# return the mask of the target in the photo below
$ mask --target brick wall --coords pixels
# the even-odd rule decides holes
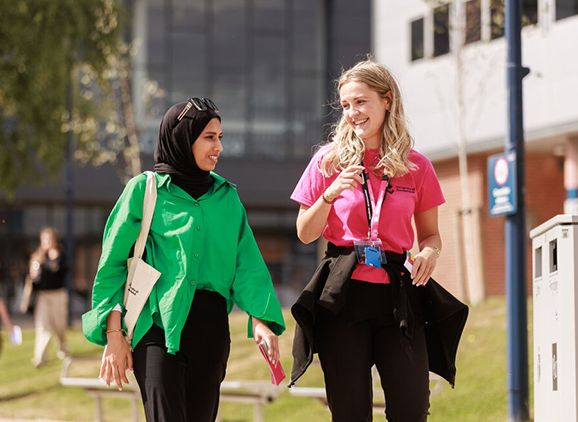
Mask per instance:
[[[483,264],[483,274],[486,296],[501,295],[505,292],[505,274],[504,217],[489,217],[488,212],[487,175],[486,169],[487,157],[495,152],[471,155],[468,159],[470,193],[473,207],[479,208],[479,227],[481,242],[481,256]],[[447,288],[459,297],[466,298],[467,288],[464,282],[463,253],[460,246],[461,242],[460,225],[461,193],[458,168],[458,158],[435,162],[434,165],[443,188],[447,203],[440,208],[439,221],[444,247],[444,251],[434,274]],[[565,194],[563,182],[563,172],[560,160],[552,155],[545,153],[528,153],[526,157],[526,188],[527,226],[529,230],[556,215],[562,213]],[[531,294],[531,245],[528,239],[527,255],[528,293]]]

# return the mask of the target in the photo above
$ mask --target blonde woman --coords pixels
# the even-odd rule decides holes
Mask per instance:
[[[426,421],[429,405],[428,370],[437,370],[453,384],[455,372],[452,361],[442,362],[438,368],[437,356],[428,356],[425,325],[429,313],[425,303],[432,288],[448,300],[447,314],[460,314],[450,338],[458,341],[468,309],[431,280],[442,246],[438,225],[438,206],[444,203],[444,197],[431,162],[415,150],[405,120],[399,87],[391,74],[384,66],[367,59],[342,73],[337,86],[342,115],[333,132],[332,140],[315,154],[291,196],[300,206],[296,224],[298,237],[307,244],[322,236],[329,242],[326,255],[292,310],[298,324],[294,342],[294,362],[291,385],[302,375],[317,351],[323,369],[329,407],[335,422],[372,421],[372,390],[371,367],[376,366],[386,398],[386,414],[389,421]],[[411,219],[415,220],[419,250],[412,262],[407,256],[415,241]],[[441,347],[450,349],[445,356],[455,357],[455,346],[441,341]]]
[[[53,334],[56,335],[58,343],[57,358],[62,359],[68,355],[66,338],[68,299],[65,283],[67,268],[59,240],[58,234],[55,229],[48,227],[41,230],[39,237],[40,243],[36,250],[32,253],[30,261],[29,272],[34,288],[37,292],[34,314],[35,328],[35,345],[33,363],[37,368],[46,361],[46,350]]]

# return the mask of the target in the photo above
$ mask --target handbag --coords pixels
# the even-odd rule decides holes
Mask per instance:
[[[153,288],[161,274],[160,272],[145,262],[142,258],[146,243],[155,207],[157,195],[156,184],[156,178],[153,172],[147,172],[147,179],[145,193],[143,203],[143,213],[140,232],[135,244],[133,256],[127,260],[128,270],[127,280],[125,284],[124,299],[123,303],[126,310],[124,317],[124,321],[127,332],[127,339],[131,342],[137,320]]]

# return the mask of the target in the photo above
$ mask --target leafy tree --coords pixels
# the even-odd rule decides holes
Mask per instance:
[[[121,43],[120,8],[116,0],[15,0],[0,2],[0,189],[10,198],[19,186],[55,173],[63,164],[66,148],[66,134],[69,129],[74,132],[77,157],[85,161],[104,162],[116,159],[115,151],[124,149],[128,138],[126,128],[132,127],[131,116],[123,111],[130,111],[120,94],[115,95],[123,85],[127,88],[129,49]],[[68,83],[73,91],[73,114],[69,116],[67,105]]]

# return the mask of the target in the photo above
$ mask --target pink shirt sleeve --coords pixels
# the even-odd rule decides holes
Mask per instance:
[[[424,157],[423,161],[418,164],[421,168],[420,172],[422,176],[421,181],[417,188],[417,198],[415,208],[415,212],[423,212],[445,203],[445,199],[438,179],[434,168],[430,160]]]
[[[325,152],[325,148],[321,148],[312,158],[296,186],[290,198],[298,203],[309,207],[316,202],[326,188],[326,179],[320,171],[319,166]]]

